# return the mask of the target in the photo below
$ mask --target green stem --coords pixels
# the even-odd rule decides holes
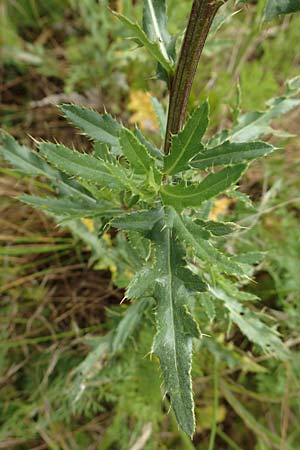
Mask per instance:
[[[224,440],[233,450],[244,450],[239,446],[227,435],[220,429],[218,427],[217,432],[218,436]]]
[[[170,79],[170,91],[168,117],[164,152],[168,155],[170,147],[170,136],[179,132],[182,126],[185,116],[188,100],[197,68],[207,36],[213,20],[219,8],[226,0],[194,0],[180,53],[174,76]]]
[[[218,414],[219,398],[219,372],[217,359],[215,359],[213,372],[214,388],[214,392],[213,413],[213,418],[210,437],[209,445],[209,449],[207,450],[213,450],[214,448],[215,440],[217,429],[217,418]]]

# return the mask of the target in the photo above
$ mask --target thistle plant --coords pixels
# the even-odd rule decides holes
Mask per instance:
[[[214,198],[226,194],[245,200],[244,195],[238,191],[238,183],[252,161],[272,153],[276,148],[258,138],[273,132],[270,121],[298,105],[299,79],[288,81],[285,94],[270,102],[266,112],[242,114],[232,129],[224,130],[210,137],[206,136],[209,120],[209,102],[205,101],[188,116],[186,112],[190,92],[200,57],[214,17],[224,1],[194,0],[180,52],[176,59],[175,38],[167,32],[166,5],[164,0],[144,0],[143,28],[122,15],[115,13],[129,31],[130,35],[157,60],[157,77],[166,82],[170,92],[168,115],[156,98],[154,102],[161,133],[161,145],[156,147],[138,128],[130,130],[107,113],[102,115],[94,111],[72,104],[60,105],[63,115],[93,141],[93,153],[83,153],[56,143],[42,142],[38,143],[38,152],[32,152],[18,143],[4,131],[1,136],[1,154],[10,163],[25,174],[46,177],[57,192],[57,196],[45,197],[22,195],[20,200],[46,212],[73,229],[82,217],[97,220],[100,235],[111,228],[119,230],[137,253],[138,266],[125,292],[125,298],[132,302],[115,332],[109,334],[103,345],[111,358],[123,347],[128,337],[142,320],[145,311],[152,315],[156,325],[151,353],[158,357],[163,377],[163,386],[181,428],[190,436],[194,434],[195,424],[191,373],[193,341],[207,339],[201,333],[195,305],[199,305],[209,316],[211,306],[217,304],[229,321],[233,322],[247,338],[263,351],[284,359],[288,357],[288,352],[277,331],[265,324],[260,315],[246,305],[257,298],[243,289],[253,274],[253,267],[263,257],[258,252],[233,256],[221,250],[219,242],[239,231],[238,224],[208,220],[208,214]],[[278,10],[276,1],[269,0],[265,11],[269,16],[292,11],[287,8]],[[86,372],[81,370],[81,385]]]

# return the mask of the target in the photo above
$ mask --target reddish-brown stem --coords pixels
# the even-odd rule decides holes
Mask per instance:
[[[170,136],[179,132],[183,124],[186,112],[188,100],[197,68],[207,36],[213,20],[219,8],[225,1],[219,0],[194,0],[179,57],[174,75],[170,81],[170,91],[168,116],[164,150],[165,154],[169,154],[170,144]]]

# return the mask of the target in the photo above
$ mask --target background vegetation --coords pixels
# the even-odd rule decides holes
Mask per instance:
[[[257,353],[248,340],[233,327],[225,334],[220,333],[215,348],[199,348],[194,359],[193,373],[197,418],[197,432],[192,443],[179,431],[172,414],[166,415],[168,405],[161,402],[161,389],[157,363],[148,357],[151,344],[151,324],[146,316],[144,328],[127,345],[127,351],[116,356],[117,364],[106,362],[104,334],[115,327],[127,306],[120,303],[125,285],[136,262],[120,236],[106,234],[102,240],[97,240],[97,224],[86,219],[71,230],[58,228],[51,219],[11,198],[23,193],[46,192],[45,180],[33,181],[2,163],[0,185],[1,294],[0,335],[0,449],[108,449],[208,449],[210,427],[217,426],[216,449],[270,450],[300,448],[299,403],[300,342],[299,277],[300,231],[299,158],[299,108],[272,124],[281,131],[280,142],[282,150],[253,166],[244,178],[240,189],[248,196],[241,200],[224,197],[214,204],[213,216],[236,221],[248,228],[238,238],[225,244],[241,251],[252,250],[266,251],[266,257],[258,267],[249,290],[260,297],[266,315],[278,328],[292,352],[292,358],[284,363]],[[155,84],[149,75],[155,72],[155,66],[142,49],[132,50],[135,45],[123,38],[127,35],[122,25],[110,13],[107,6],[140,19],[142,6],[136,1],[58,0],[9,0],[1,5],[2,75],[1,96],[1,126],[25,144],[31,144],[33,139],[56,139],[68,145],[89,151],[90,142],[75,132],[60,116],[55,105],[62,102],[80,103],[101,111],[105,108],[127,124],[137,124],[152,136],[158,127],[147,90],[167,101],[164,85]],[[192,94],[190,108],[209,97],[212,112],[211,131],[216,131],[234,122],[238,110],[253,111],[264,109],[266,101],[283,93],[285,80],[299,74],[300,16],[287,16],[262,25],[262,1],[249,5],[226,19],[219,30],[209,39]],[[170,29],[174,33],[180,31],[189,11],[190,1],[169,0]],[[219,383],[219,404],[216,418],[213,413],[213,372]],[[218,333],[218,311],[213,303],[207,314]],[[229,2],[226,12],[233,11],[233,3]],[[217,368],[211,355],[217,355]]]

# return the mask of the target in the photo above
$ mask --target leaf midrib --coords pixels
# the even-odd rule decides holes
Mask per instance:
[[[175,193],[167,192],[163,187],[162,190],[163,191],[169,196],[182,199],[188,199],[192,197],[200,196],[207,191],[209,191],[210,190],[212,186],[210,186],[200,191],[200,190],[196,192],[188,194],[187,193],[184,195],[179,195]],[[225,178],[224,180],[220,180],[219,182],[213,184],[214,187],[225,182]],[[200,185],[196,187],[191,187],[191,189],[199,189],[200,187]],[[188,187],[185,189],[189,189]],[[172,186],[169,187],[172,188]]]
[[[147,0],[148,6],[149,6],[149,10],[156,35],[158,36],[158,42],[159,48],[161,49],[162,55],[167,59],[165,60],[169,60],[169,58],[166,47],[165,46],[164,40],[159,28],[158,22],[156,17],[152,2],[151,0]]]
[[[195,160],[191,162],[194,164],[198,163],[207,162],[216,158],[236,156],[237,155],[250,152],[255,152],[260,151],[264,149],[269,150],[269,153],[271,153],[273,149],[271,146],[265,145],[263,148],[263,143],[261,143],[261,147],[245,149],[241,151],[240,149],[232,150],[230,152],[226,152],[224,148],[223,153],[216,153],[212,155],[210,154],[208,157],[199,159],[195,159]],[[199,157],[200,156],[205,155],[206,151],[205,153],[200,153]],[[238,161],[240,162],[245,161],[242,159]],[[210,151],[208,148],[207,152],[210,153]],[[215,149],[211,149],[212,152]],[[255,158],[255,156],[252,157]],[[220,148],[221,150],[221,145]]]
[[[167,259],[168,281],[168,287],[169,299],[170,307],[172,318],[172,331],[174,346],[174,365],[175,363],[176,372],[177,384],[180,385],[179,382],[178,372],[177,355],[176,337],[175,328],[174,314],[173,301],[172,277],[171,255],[170,238],[170,231],[171,230],[167,229]]]
[[[192,139],[195,135],[197,130],[197,124],[194,129],[193,133],[190,134],[190,136],[186,142],[186,143],[179,155],[177,159],[175,159],[174,163],[169,168],[166,172],[167,173],[172,173],[172,171],[177,164],[178,166],[178,161],[180,162],[186,150]],[[176,136],[174,140],[174,142],[176,138],[180,140],[180,134]],[[175,141],[174,143],[174,148],[175,146]],[[170,152],[170,156],[171,158],[171,154]],[[184,132],[183,130],[182,134]],[[172,148],[171,151],[172,153]]]

